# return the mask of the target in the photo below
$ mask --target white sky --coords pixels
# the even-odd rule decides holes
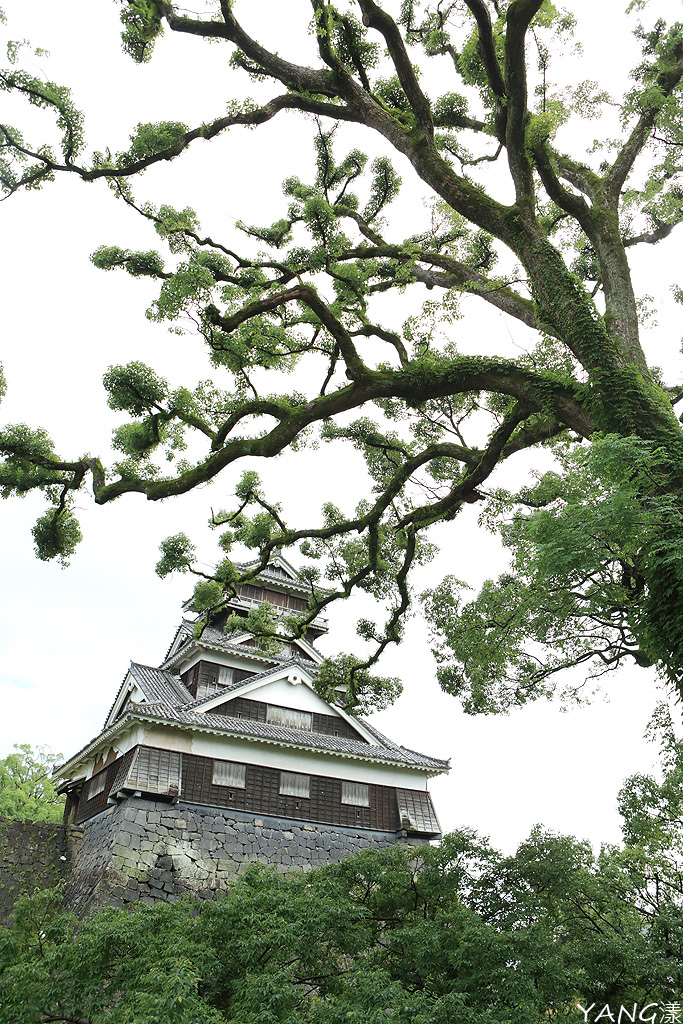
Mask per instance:
[[[30,528],[45,506],[39,495],[3,503],[0,536],[0,669],[4,713],[0,721],[0,757],[16,743],[45,744],[68,756],[98,732],[131,658],[150,665],[161,662],[180,617],[180,603],[192,590],[189,579],[158,580],[153,571],[161,538],[184,529],[197,541],[208,564],[217,552],[205,526],[210,508],[227,504],[241,468],[190,495],[159,505],[135,495],[98,509],[83,495],[78,501],[85,538],[67,571],[34,559]],[[66,458],[86,451],[106,455],[110,430],[119,420],[106,409],[101,377],[108,365],[136,359],[151,364],[176,384],[208,379],[211,370],[199,340],[145,321],[144,311],[158,289],[153,283],[94,269],[88,256],[100,244],[159,249],[157,236],[101,184],[62,179],[40,192],[16,196],[0,206],[0,352],[9,385],[0,420],[46,427]],[[374,718],[379,727],[407,746],[452,760],[452,772],[431,785],[444,830],[469,825],[511,851],[535,823],[597,843],[619,839],[616,793],[626,776],[656,764],[656,751],[641,738],[658,694],[651,674],[625,670],[606,687],[610,700],[564,713],[556,705],[537,704],[503,717],[470,719],[437,687],[423,624],[415,620],[402,647],[386,656],[381,670],[403,677],[406,692],[396,706]],[[87,148],[122,148],[136,122],[172,119],[193,125],[220,115],[231,95],[223,49],[168,35],[150,66],[136,67],[119,52],[118,4],[89,0],[0,0],[7,14],[9,38],[27,38],[51,51],[51,61],[35,61],[56,81],[72,85],[76,104],[87,110]],[[239,247],[235,218],[265,224],[282,213],[279,182],[291,173],[310,174],[310,124],[289,113],[254,131],[235,129],[218,143],[200,144],[171,165],[149,171],[135,188],[136,197],[196,208],[206,233]],[[349,509],[363,490],[362,467],[352,456],[328,447],[257,468],[292,515],[310,522],[329,498]],[[680,373],[678,320],[668,290],[680,239],[675,235],[657,248],[633,254],[638,293],[652,293],[660,324],[644,336],[650,359],[666,366],[672,383]],[[449,572],[476,584],[504,565],[494,539],[474,529],[475,513],[468,509],[455,523],[438,528],[443,553],[421,577],[427,586]],[[621,15],[622,3],[573,0],[570,5],[590,32],[578,77],[598,77],[617,92],[633,47],[627,34],[608,52],[603,41]],[[495,352],[506,344],[524,345],[524,331],[469,299],[468,316],[453,327],[464,349]],[[297,56],[288,21],[295,5],[265,1],[250,8],[282,56]],[[326,652],[352,647],[358,605],[333,608],[331,637],[319,645]],[[403,234],[415,229],[424,215],[419,190],[409,184],[396,210]],[[26,117],[3,96],[3,120],[23,124]],[[366,133],[354,143],[374,153],[379,143]],[[678,4],[660,4],[674,17]]]

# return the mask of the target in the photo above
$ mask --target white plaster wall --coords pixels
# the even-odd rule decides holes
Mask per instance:
[[[239,695],[266,702],[305,711],[331,715],[341,718],[338,711],[324,701],[304,682],[294,683],[285,678],[281,678],[270,682],[257,682],[251,688],[246,680],[245,689],[239,691]],[[301,674],[295,668],[289,668],[288,675],[301,679]]]
[[[412,769],[372,763],[362,760],[333,755],[325,755],[312,751],[293,749],[246,739],[220,737],[209,734],[196,734],[192,740],[192,754],[253,764],[282,770],[389,786],[395,786],[413,789],[427,789],[426,773]],[[163,745],[158,741],[153,745]]]
[[[142,734],[138,742],[146,745],[189,754],[193,752],[193,742],[191,734],[177,729],[168,729],[153,727],[148,727]]]
[[[281,746],[252,739],[226,737],[204,733],[193,734],[181,729],[141,723],[105,744],[107,750],[112,744],[120,756],[138,744],[262,766],[287,771],[416,790],[426,790],[428,786],[428,772],[401,766],[372,763],[363,759]],[[90,758],[85,774],[89,779],[95,760],[100,756],[98,752]],[[73,776],[83,774],[83,768]]]

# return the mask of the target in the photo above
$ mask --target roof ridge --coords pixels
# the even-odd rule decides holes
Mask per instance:
[[[316,663],[311,659],[305,657],[261,652],[254,646],[244,643],[231,642],[224,633],[211,626],[207,625],[204,629],[202,637],[193,639],[197,645],[202,645],[240,654],[264,662],[270,662],[273,667],[287,664],[294,659],[306,667],[315,667]],[[181,651],[177,651],[174,655],[168,655],[159,667],[169,670],[165,667],[179,655]],[[214,640],[210,635],[205,639],[206,630],[211,630],[214,635]],[[295,643],[300,639],[306,642],[304,638],[292,638]],[[187,621],[182,621],[179,631]],[[314,645],[309,645],[315,650]]]
[[[366,728],[380,740],[390,748],[400,748],[400,744],[398,744],[384,734],[366,719],[359,716],[350,715],[349,717],[353,718]]]
[[[149,718],[192,727],[202,727],[218,731],[256,738],[272,742],[289,743],[310,749],[316,749],[332,753],[346,753],[420,767],[448,770],[450,766],[449,762],[400,747],[385,747],[343,737],[335,737],[320,733],[315,733],[266,724],[253,720],[222,715],[198,714],[194,711],[167,709],[167,714],[155,714],[156,708],[149,708],[143,705],[136,705],[136,710],[128,713],[134,717],[143,717],[150,710]]]
[[[178,702],[187,703],[190,692],[180,678],[161,666],[155,666],[145,665],[131,660],[129,670],[145,694],[146,701],[149,696],[146,691],[151,682],[154,687],[159,688],[159,684],[164,684],[172,690]],[[144,678],[147,672],[152,676],[152,680]]]

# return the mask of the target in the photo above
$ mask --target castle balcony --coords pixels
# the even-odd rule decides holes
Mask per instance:
[[[277,600],[278,596],[287,599],[287,595],[272,592],[265,598],[250,597],[243,594],[229,599],[227,607],[248,611],[259,606],[266,601],[272,605],[279,616],[287,614],[300,614],[304,609],[292,607]],[[327,632],[329,628],[328,618],[322,615],[318,615],[311,621],[309,628],[321,632]]]

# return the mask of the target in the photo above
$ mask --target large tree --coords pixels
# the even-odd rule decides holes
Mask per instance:
[[[284,877],[253,864],[218,901],[162,903],[97,911],[82,923],[60,913],[61,889],[19,900],[11,933],[0,928],[0,1024],[35,1024],[39,1021],[127,1024],[132,1021],[281,1024],[414,1024],[533,1024],[550,1021],[617,1021],[636,1020],[654,1022],[675,1021],[681,1010],[683,901],[681,791],[683,749],[669,738],[662,782],[641,775],[626,782],[620,800],[626,838],[624,846],[604,847],[597,858],[586,843],[535,829],[513,856],[503,857],[469,830],[453,833],[438,847],[365,852],[307,874]]]
[[[639,340],[639,309],[628,261],[629,250],[666,239],[683,215],[681,183],[683,32],[638,0],[628,5],[643,52],[626,95],[614,100],[592,80],[559,87],[573,19],[546,0],[458,0],[440,4],[312,1],[299,31],[310,32],[310,62],[302,65],[260,43],[230,0],[216,0],[202,17],[158,0],[128,0],[121,5],[124,51],[145,63],[165,29],[181,49],[186,34],[219,43],[231,54],[226,84],[227,114],[192,126],[169,121],[138,125],[125,152],[84,154],[83,120],[66,89],[22,69],[15,45],[1,87],[54,114],[60,140],[31,142],[18,128],[3,123],[0,179],[8,196],[65,175],[104,181],[164,239],[168,255],[103,246],[92,255],[96,266],[158,279],[162,288],[148,315],[176,327],[189,317],[207,344],[215,372],[213,383],[173,389],[159,373],[139,362],[110,367],[104,377],[110,407],[129,415],[113,436],[118,462],[61,456],[44,431],[18,424],[1,431],[0,483],[5,494],[44,490],[52,505],[33,530],[39,556],[68,558],[81,534],[72,509],[75,493],[89,486],[100,505],[132,492],[157,500],[188,492],[241,460],[248,464],[233,507],[213,515],[225,556],[210,579],[193,563],[194,547],[183,533],[165,541],[158,571],[197,571],[196,606],[211,611],[259,569],[238,570],[233,548],[247,544],[264,566],[275,549],[301,548],[311,586],[309,612],[283,625],[297,634],[330,601],[363,589],[389,605],[384,624],[361,620],[358,633],[373,646],[365,663],[351,656],[325,664],[320,687],[346,682],[349,702],[380,700],[393,690],[367,673],[388,644],[398,640],[412,597],[411,570],[433,554],[428,528],[455,519],[465,503],[481,503],[483,524],[499,531],[511,554],[511,570],[464,603],[461,582],[449,578],[425,596],[440,662],[440,681],[472,710],[498,710],[551,691],[559,671],[578,664],[597,674],[629,661],[658,668],[679,690],[683,681],[683,548],[681,541],[683,434],[672,407],[683,391],[649,366]],[[260,126],[288,110],[308,117],[316,158],[308,178],[284,181],[283,217],[268,226],[238,225],[243,241],[205,235],[193,210],[135,199],[136,179],[148,168],[239,125]],[[364,454],[373,489],[352,515],[328,504],[319,523],[289,523],[254,473],[252,463],[320,440],[345,440]],[[513,360],[493,337],[482,355],[460,354],[451,329],[462,293],[488,304],[536,334],[529,351]],[[388,156],[394,150],[433,199],[424,230],[405,239],[385,216],[402,183]],[[494,471],[521,452],[547,448],[555,455],[554,468],[510,491],[497,486]],[[387,309],[387,293],[428,289],[428,302],[399,329]],[[336,126],[357,126],[359,143],[374,132],[386,153],[370,163],[360,149],[338,152]],[[283,623],[262,615],[252,626],[265,635],[282,635]],[[252,78],[254,99],[243,100],[243,76]],[[599,142],[592,119],[605,112]],[[258,27],[258,4],[243,14]],[[192,459],[176,459],[190,439]]]
[[[0,761],[0,818],[9,819],[15,818],[51,822],[61,822],[64,809],[64,797],[57,794],[52,775],[55,765],[60,763],[62,755],[53,753],[43,746],[34,751],[29,744],[14,744],[14,751]]]

